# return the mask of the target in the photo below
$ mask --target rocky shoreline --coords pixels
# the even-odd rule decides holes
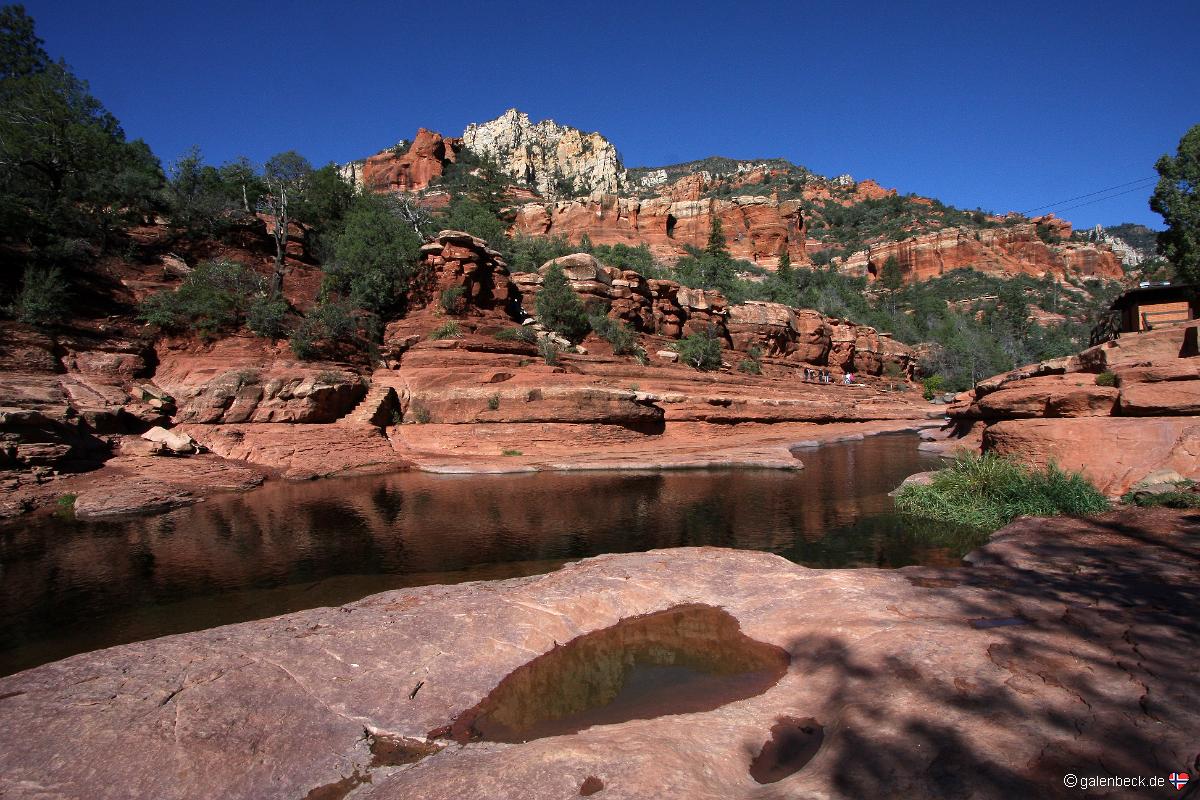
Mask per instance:
[[[1023,519],[1007,527],[955,569],[810,570],[767,554],[700,547],[596,557],[531,578],[391,591],[348,604],[92,652],[0,679],[0,795],[16,798],[344,797],[568,797],[587,787],[607,797],[646,797],[662,793],[708,798],[787,796],[840,797],[904,795],[930,797],[1076,796],[1063,787],[1063,773],[1154,775],[1195,767],[1197,623],[1195,574],[1200,556],[1193,512],[1125,510],[1093,519]],[[624,721],[519,744],[452,740],[454,722],[525,665],[590,633],[621,630],[621,620],[694,605],[724,609],[746,638],[787,652],[787,673],[763,692],[708,710]],[[817,738],[801,760],[773,771],[762,766],[767,744],[797,720]],[[546,691],[560,691],[587,677],[560,665],[545,673]],[[623,648],[638,640],[604,633]],[[754,775],[780,781],[769,790]]]

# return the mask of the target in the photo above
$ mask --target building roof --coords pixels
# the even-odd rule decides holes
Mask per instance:
[[[1198,287],[1192,284],[1173,284],[1168,282],[1148,283],[1125,291],[1112,302],[1111,309],[1118,310],[1136,304],[1152,302],[1162,302],[1174,299],[1189,299],[1196,294]]]

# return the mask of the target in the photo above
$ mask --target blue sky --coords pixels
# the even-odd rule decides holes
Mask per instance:
[[[51,55],[64,58],[122,122],[129,136],[145,138],[166,163],[195,143],[215,163],[242,153],[259,162],[281,150],[298,149],[316,163],[348,160],[378,151],[424,126],[452,135],[515,106],[531,115],[605,133],[630,166],[663,164],[715,155],[788,158],[823,174],[847,173],[965,207],[1021,211],[1154,176],[1153,162],[1200,120],[1200,2],[1089,3],[759,2],[455,2],[197,2],[26,0]],[[1125,188],[1064,204],[1063,216],[1082,226],[1130,221],[1162,226],[1146,204],[1150,188],[1103,199]]]

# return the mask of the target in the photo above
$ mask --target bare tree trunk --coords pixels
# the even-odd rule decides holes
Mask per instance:
[[[288,235],[288,215],[286,189],[281,185],[279,191],[275,211],[275,228],[274,235],[276,247],[275,267],[271,285],[271,295],[276,296],[282,295],[284,275],[286,260],[286,251]]]

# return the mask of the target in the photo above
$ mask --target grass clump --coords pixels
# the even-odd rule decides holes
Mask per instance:
[[[509,457],[522,456],[522,451],[514,449],[506,449],[502,451],[502,455]]]
[[[450,321],[440,326],[431,333],[430,338],[434,340],[456,339],[462,337],[461,329],[458,323],[454,321]]]
[[[1116,385],[1116,375],[1109,371],[1105,371],[1096,375],[1095,380],[1095,385],[1106,387],[1112,387]]]
[[[904,513],[991,530],[1002,527],[1018,516],[1088,515],[1105,511],[1110,507],[1107,499],[1079,473],[1068,473],[1052,465],[1040,471],[991,453],[980,456],[972,455],[962,456],[934,476],[931,484],[907,486],[896,496],[896,508]]]
[[[515,327],[503,329],[493,334],[496,339],[501,341],[520,342],[531,344],[535,344],[537,340],[536,332],[531,327],[522,325]]]

